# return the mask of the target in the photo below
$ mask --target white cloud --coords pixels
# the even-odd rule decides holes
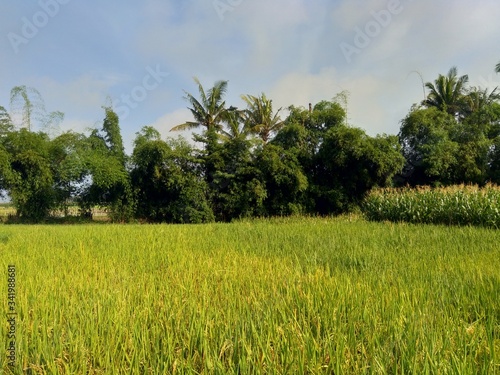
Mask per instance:
[[[277,110],[280,106],[285,108],[291,105],[307,107],[309,103],[315,104],[322,100],[332,100],[335,95],[345,89],[350,93],[347,111],[349,123],[354,126],[364,128],[371,136],[380,133],[398,133],[399,121],[414,102],[420,100],[418,86],[413,87],[414,82],[403,80],[398,84],[390,84],[383,78],[367,74],[362,76],[352,77],[343,77],[333,68],[327,68],[316,74],[306,74],[294,73],[283,76],[269,91],[269,97],[273,99]],[[386,105],[390,100],[398,97],[398,94],[402,99],[403,105]],[[404,89],[410,87],[409,91],[405,93]]]
[[[141,3],[126,1],[115,15],[110,33],[102,34],[107,29],[88,27],[97,23],[90,18],[104,19],[110,9],[118,10],[117,5],[105,6],[93,0],[83,3],[72,2],[54,23],[45,28],[41,37],[31,44],[22,58],[9,54],[2,56],[3,69],[0,73],[0,84],[7,90],[15,85],[24,84],[35,87],[42,93],[48,110],[61,110],[67,114],[64,126],[78,129],[87,123],[91,126],[103,117],[102,107],[108,94],[119,96],[129,92],[143,76],[145,66],[160,65],[172,75],[121,123],[128,140],[144,125],[152,122],[166,136],[177,135],[169,132],[171,127],[191,118],[182,98],[184,89],[197,95],[191,76],[198,76],[207,87],[220,78],[230,80],[227,104],[240,105],[238,95],[266,93],[277,106],[304,105],[330,99],[343,88],[350,91],[349,117],[353,125],[363,127],[371,133],[382,132],[397,133],[401,119],[413,103],[422,100],[421,82],[417,75],[407,75],[414,70],[421,72],[425,81],[433,81],[439,73],[446,73],[451,66],[456,65],[460,74],[469,74],[472,82],[494,84],[499,78],[492,71],[500,56],[494,53],[498,47],[500,3],[496,0],[417,1],[399,0],[403,9],[349,64],[338,47],[341,42],[353,43],[356,27],[363,28],[373,17],[372,13],[384,10],[392,0],[339,0],[334,2],[297,0],[244,0],[220,20],[211,0],[146,0]],[[82,32],[62,39],[60,24]],[[58,56],[52,56],[53,50],[42,41],[59,44]],[[0,105],[8,106],[8,91],[0,94]],[[11,6],[21,15],[23,4]],[[0,21],[7,21],[8,16],[0,14]]]
[[[117,75],[111,75],[100,77],[96,77],[90,74],[77,76],[69,81],[64,81],[45,76],[33,79],[31,85],[35,87],[41,92],[46,104],[47,110],[60,110],[64,112],[66,108],[71,108],[80,114],[89,112],[102,112],[101,107],[106,104],[106,98],[113,86],[125,79],[125,77],[121,77]]]
[[[187,139],[191,139],[191,131],[171,132],[171,129],[175,126],[186,122],[187,121],[192,121],[192,115],[190,111],[186,108],[181,108],[166,114],[157,119],[152,123],[148,126],[152,126],[159,131],[163,138],[170,137],[176,137],[180,135]]]
[[[76,119],[72,118],[74,119],[66,119],[62,122],[60,126],[60,130],[61,132],[65,132],[69,131],[77,133],[88,133],[88,130],[94,128],[100,124],[93,123],[85,120],[80,119]]]
[[[341,91],[340,81],[337,75],[335,68],[328,68],[322,70],[319,74],[297,73],[293,73],[287,74],[280,78],[269,91],[269,97],[273,99],[276,107],[287,107],[291,105],[307,107],[309,102],[314,104],[323,99],[329,100],[337,93]]]

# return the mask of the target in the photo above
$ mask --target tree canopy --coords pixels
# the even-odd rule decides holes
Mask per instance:
[[[489,182],[500,183],[500,94],[498,90],[469,86],[467,75],[459,76],[455,67],[425,86],[429,90],[424,101],[412,107],[401,123],[399,134],[370,136],[360,128],[349,125],[346,114],[348,93],[344,92],[308,107],[294,106],[275,109],[272,100],[264,94],[241,96],[246,107],[241,109],[226,104],[227,81],[217,81],[207,90],[196,77],[197,96],[184,92],[193,118],[173,127],[172,131],[189,129],[198,131],[192,138],[202,146],[197,147],[183,139],[165,138],[154,128],[145,125],[136,135],[131,156],[126,154],[118,116],[111,106],[104,106],[102,125],[84,134],[72,132],[58,133],[40,125],[55,124],[65,116],[59,111],[46,113],[40,92],[22,85],[11,90],[11,112],[0,106],[0,194],[11,198],[19,219],[40,222],[57,211],[67,213],[70,206],[78,206],[82,215],[89,216],[96,205],[107,210],[111,219],[120,222],[134,220],[149,222],[192,223],[235,220],[239,218],[299,214],[329,215],[355,210],[372,188],[402,185],[445,185],[461,183],[485,184]]]

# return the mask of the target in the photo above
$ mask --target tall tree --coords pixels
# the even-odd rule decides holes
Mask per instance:
[[[9,114],[5,108],[1,106],[0,107],[0,138],[5,137],[6,133],[13,130],[13,125]]]
[[[378,136],[374,138],[368,136],[362,129],[349,127],[342,125],[329,129],[325,136],[316,158],[317,170],[312,188],[312,193],[315,203],[315,211],[324,214],[341,213],[349,210],[360,203],[368,191],[375,186],[385,187],[390,184],[394,175],[402,170],[404,162],[396,136]]]
[[[204,143],[204,150],[202,151],[200,161],[203,166],[203,175],[207,184],[212,188],[215,174],[221,167],[222,160],[221,155],[220,135],[224,127],[224,123],[228,121],[228,117],[229,113],[225,103],[224,98],[227,88],[228,81],[219,81],[215,82],[214,86],[206,92],[199,80],[195,76],[194,80],[198,87],[199,95],[199,99],[186,92],[185,98],[192,106],[188,108],[194,117],[194,121],[189,121],[174,127],[170,131],[175,131],[200,128],[204,129],[201,136],[195,134],[194,139],[199,142]]]
[[[199,173],[199,166],[193,154],[193,148],[184,139],[163,141],[158,131],[151,127],[144,127],[137,135],[134,144],[134,150],[132,156],[132,163],[131,180],[137,196],[137,204],[136,215],[138,219],[156,222],[185,223],[199,223],[213,221],[214,217],[207,199],[208,194],[206,185]]]
[[[25,220],[39,222],[48,216],[51,209],[55,207],[55,196],[53,187],[54,179],[53,172],[51,168],[49,154],[50,142],[47,134],[29,132],[26,128],[13,132],[9,132],[3,141],[4,149],[0,150],[0,154],[4,154],[4,159],[0,164],[0,169],[3,169],[3,186],[11,198],[16,208],[18,216]]]
[[[495,69],[496,73],[500,73],[500,62],[496,65]]]
[[[189,109],[194,117],[194,121],[189,121],[171,128],[171,131],[177,131],[195,129],[201,127],[205,128],[206,131],[214,130],[217,132],[222,129],[222,125],[227,115],[227,111],[225,107],[225,102],[223,99],[227,89],[228,81],[218,81],[206,92],[199,80],[195,76],[194,80],[198,87],[200,99],[196,99],[192,94],[186,92],[186,96],[185,98],[191,105]]]
[[[245,140],[251,134],[252,130],[249,125],[245,120],[243,111],[239,111],[238,108],[230,107],[227,112],[226,118],[224,122],[224,128],[220,131],[219,139],[225,142],[238,139]]]
[[[245,120],[249,128],[262,139],[263,143],[267,143],[273,135],[277,133],[284,125],[284,121],[282,121],[279,115],[281,108],[274,112],[273,109],[272,100],[268,99],[263,92],[259,97],[248,95],[243,95],[241,98],[247,103],[247,108],[244,112]]]
[[[308,179],[297,157],[297,150],[294,148],[285,149],[278,144],[268,143],[256,151],[256,164],[261,172],[262,184],[265,188],[265,198],[263,202],[266,215],[272,216],[279,215],[299,214],[305,212],[306,208],[304,200],[306,191],[308,187]]]
[[[103,138],[108,148],[111,155],[115,157],[125,166],[126,157],[121,134],[118,115],[115,113],[111,107],[104,107],[105,113],[105,117],[102,128],[103,134]]]
[[[345,122],[345,111],[338,102],[325,100],[318,103],[308,110],[304,108],[290,107],[290,112],[286,121],[286,125],[279,133],[276,137],[277,143],[282,145],[286,149],[292,146],[299,153],[298,157],[302,166],[306,172],[311,186],[317,172],[319,166],[317,162],[316,157],[327,133],[330,129],[342,126]],[[298,141],[296,145],[287,145],[287,141]]]
[[[64,118],[64,114],[62,112],[58,111],[47,113],[45,107],[44,101],[39,91],[31,87],[27,87],[23,85],[12,88],[10,95],[10,103],[13,120],[20,117],[18,125],[19,127],[23,127],[30,131],[34,130],[34,121],[38,122],[42,130],[49,134],[54,134],[58,132],[58,127],[60,123]]]
[[[252,150],[252,139],[247,139],[248,131],[250,129],[243,124],[238,127],[236,121],[231,122],[233,125],[229,137],[224,136],[224,142],[219,145],[216,153],[212,155],[212,160],[217,161],[217,166],[210,185],[211,189],[211,199],[214,213],[217,219],[223,221],[229,221],[235,218],[247,217],[262,214],[262,203],[265,196],[265,190],[263,185],[259,179],[259,169],[253,164]],[[235,110],[232,114],[236,120],[237,116]]]
[[[500,100],[500,92],[498,91],[498,87],[489,92],[488,89],[483,89],[479,87],[471,87],[468,91],[464,97],[464,111],[466,116],[483,111],[492,105]]]
[[[440,74],[434,83],[428,82],[425,84],[426,88],[430,91],[426,99],[423,103],[427,108],[435,107],[442,111],[446,112],[455,117],[460,117],[462,114],[464,106],[464,95],[466,91],[466,86],[468,82],[468,75],[458,76],[457,69],[456,67],[452,67],[446,76]]]
[[[88,138],[86,142],[88,143],[87,164],[88,175],[86,179],[87,182],[80,199],[79,203],[83,213],[88,214],[94,205],[101,205],[107,207],[113,221],[127,221],[132,217],[134,208],[134,200],[130,180],[130,176],[126,168],[126,157],[124,152],[118,117],[110,107],[104,107],[105,115],[102,130],[95,129]]]
[[[285,144],[283,134],[287,133],[290,137],[290,126],[294,127],[298,126],[305,130],[298,132],[302,135],[295,140],[301,143],[300,148],[304,149],[310,158],[313,158],[317,153],[323,141],[325,135],[328,130],[335,127],[340,126],[345,122],[345,111],[338,102],[332,101],[321,101],[309,110],[302,107],[289,106],[290,113],[285,121],[286,126],[282,129],[276,137],[278,143],[282,145],[285,149],[291,146]],[[312,166],[303,165],[307,170]],[[290,141],[296,137],[293,137],[288,140]]]
[[[82,134],[75,133],[70,131],[62,134],[50,141],[49,154],[50,162],[53,173],[56,203],[59,209],[63,210],[67,217],[69,207],[80,197],[86,176],[88,175],[87,160],[89,152],[87,138]]]
[[[11,111],[15,113],[17,118],[18,115],[22,116],[20,126],[25,127],[28,131],[32,131],[32,118],[35,111],[38,118],[43,110],[43,101],[40,93],[35,88],[27,88],[25,85],[12,88],[11,92],[10,101]]]
[[[459,146],[452,138],[451,134],[455,133],[458,125],[457,121],[451,114],[441,111],[436,107],[414,109],[402,120],[399,137],[406,163],[405,169],[403,172],[404,182],[413,185],[428,185],[434,183],[450,183],[453,175],[452,168],[456,161],[456,152]]]

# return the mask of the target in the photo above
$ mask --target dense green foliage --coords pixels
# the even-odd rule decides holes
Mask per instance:
[[[99,133],[97,129],[92,132],[87,141],[89,154],[87,159],[89,183],[82,195],[78,198],[84,212],[88,212],[90,208],[96,205],[108,207],[112,221],[127,221],[134,215],[134,197],[129,173],[126,166],[127,158],[124,149],[120,129],[118,116],[110,107],[104,107],[105,113],[102,129]]]
[[[97,205],[107,207],[111,218],[116,221],[130,220],[134,213],[134,198],[127,168],[127,158],[125,154],[117,116],[111,109],[106,107],[102,130],[96,129],[88,136],[71,132],[64,133],[52,138],[47,133],[30,131],[28,126],[16,129],[7,115],[2,116],[3,125],[0,129],[0,189],[7,192],[17,210],[16,216],[22,220],[38,222],[48,217],[53,210],[61,210],[65,213],[70,204],[79,206],[83,215],[89,215],[92,207]]]
[[[41,133],[33,133],[23,129],[18,132],[10,132],[3,140],[3,145],[5,150],[6,162],[4,178],[4,186],[8,191],[21,216],[25,217],[32,220],[40,220],[46,216],[55,203],[54,191],[52,188],[54,182],[49,157],[49,141],[45,134]]]
[[[357,208],[373,187],[470,184],[500,183],[500,92],[468,86],[468,75],[459,76],[455,67],[426,86],[429,92],[423,103],[414,106],[402,121],[399,135],[369,136],[364,130],[348,125],[346,120],[347,94],[341,93],[331,100],[324,100],[307,108],[290,106],[286,116],[264,95],[242,95],[246,108],[241,109],[225,104],[228,81],[219,81],[206,90],[197,78],[198,95],[186,94],[193,120],[174,126],[172,130],[198,129],[202,132],[193,136],[201,147],[170,138],[163,140],[155,129],[145,127],[137,133],[132,156],[126,155],[118,117],[111,107],[106,107],[102,127],[94,129],[88,135],[72,133],[54,134],[53,128],[63,116],[60,112],[46,113],[40,93],[24,86],[15,87],[11,93],[11,106],[18,107],[14,117],[23,119],[19,124],[13,124],[12,115],[0,106],[0,192],[10,196],[21,220],[42,221],[57,210],[65,212],[70,205],[78,205],[82,215],[89,216],[93,207],[104,207],[113,221],[124,222],[133,219],[152,222],[197,223],[213,221],[229,221],[240,218],[300,214],[326,215],[344,213]],[[34,132],[36,122],[45,132]]]
[[[277,221],[248,221],[236,223],[181,226],[96,225],[80,226],[3,226],[0,230],[0,269],[7,270],[7,264],[16,264],[18,285],[17,312],[18,363],[14,373],[109,374],[142,373],[255,374],[259,373],[308,374],[494,374],[500,372],[500,299],[498,293],[500,286],[500,232],[485,229],[383,224],[337,219],[284,219]],[[0,372],[10,374],[3,354],[0,358]],[[7,324],[0,324],[0,337],[5,337]]]
[[[490,92],[484,89],[467,86],[468,76],[457,77],[457,68],[452,68],[447,76],[440,75],[435,82],[425,84],[431,92],[421,106],[415,106],[402,121],[399,136],[406,162],[405,170],[400,181],[402,184],[419,185],[446,185],[468,183],[483,185],[489,182],[500,183],[498,146],[500,138],[500,94],[496,89]]]
[[[160,134],[154,128],[145,127],[137,136],[132,157],[133,168],[131,172],[131,179],[137,201],[136,216],[143,219],[156,222],[198,223],[213,221],[213,214],[208,204],[206,183],[199,176],[200,165],[192,154],[192,148],[183,140],[172,140],[167,142],[160,139]]]

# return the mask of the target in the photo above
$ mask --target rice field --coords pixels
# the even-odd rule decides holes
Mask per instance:
[[[16,363],[11,367],[3,349],[0,361],[0,374],[27,374],[496,374],[500,370],[500,232],[484,228],[431,226],[367,222],[353,217],[337,219],[300,218],[246,221],[229,224],[186,225],[116,225],[44,226],[0,225],[0,268],[5,286],[0,288],[1,308],[8,312],[7,285],[8,265],[16,265]],[[7,318],[2,318],[0,335],[2,344],[10,329]]]

